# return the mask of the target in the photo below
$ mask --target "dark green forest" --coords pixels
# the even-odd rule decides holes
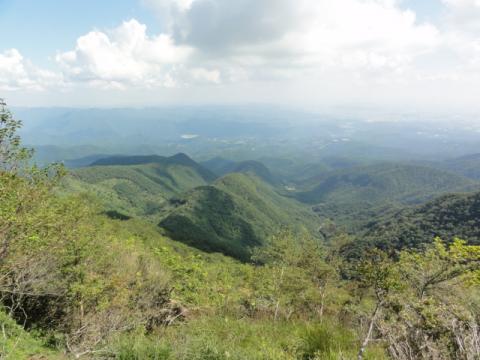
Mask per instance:
[[[153,155],[106,155],[78,159],[70,170],[60,163],[36,165],[34,153],[23,144],[19,132],[22,125],[1,100],[0,113],[0,359],[99,359],[270,360],[385,359],[472,360],[480,358],[480,185],[473,156],[456,163],[414,164],[407,161],[372,161],[366,157],[330,157],[302,163],[299,158],[227,159],[223,153],[196,161],[195,154]]]

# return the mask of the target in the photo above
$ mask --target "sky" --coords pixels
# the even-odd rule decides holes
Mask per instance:
[[[66,1],[62,0],[0,0],[0,96],[14,106],[151,106],[171,104],[230,104],[269,103],[311,108],[344,105],[479,111],[480,104],[480,0],[101,0]]]

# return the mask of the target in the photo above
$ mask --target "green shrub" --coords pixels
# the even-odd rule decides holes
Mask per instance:
[[[299,357],[304,360],[317,359],[338,359],[341,354],[354,353],[358,345],[355,334],[351,331],[344,328],[337,327],[327,324],[315,324],[306,329],[302,337],[302,344],[299,350]]]
[[[157,339],[151,339],[142,335],[137,336],[124,336],[120,339],[113,352],[116,359],[121,360],[166,360],[171,359],[171,351],[169,347],[162,343]]]

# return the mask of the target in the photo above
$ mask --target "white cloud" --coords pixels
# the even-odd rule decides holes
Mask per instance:
[[[480,72],[480,0],[443,0],[446,7],[443,22],[443,29],[444,47],[454,52],[458,58],[457,68],[461,67],[462,73],[460,78],[472,78]]]
[[[480,0],[443,0],[444,3],[450,6],[455,7],[465,7],[463,8],[470,7],[480,7]]]
[[[174,71],[175,65],[182,64],[189,58],[193,51],[192,47],[175,45],[171,37],[166,34],[151,37],[146,34],[146,26],[133,19],[124,23],[117,28],[107,33],[99,31],[93,31],[79,38],[74,50],[57,54],[56,59],[68,79],[75,82],[84,82],[109,88],[120,88],[128,86],[172,86],[173,82],[170,72]]]
[[[480,23],[479,19],[480,15],[480,0],[443,0],[446,7],[445,16],[445,24],[449,31],[460,32],[458,31],[474,33],[478,36],[480,34]]]
[[[199,82],[203,82],[219,84],[221,81],[221,75],[219,71],[217,70],[210,70],[203,68],[194,68],[191,70],[191,74],[195,80]]]
[[[304,0],[300,2],[303,6],[298,22],[298,28],[286,35],[284,41],[286,47],[303,57],[302,61],[314,65],[341,67],[353,70],[357,69],[372,70],[385,69],[391,71],[398,71],[412,62],[416,56],[432,51],[439,43],[438,30],[432,24],[417,24],[414,12],[399,9],[393,1],[367,0],[338,0],[333,2],[325,0]]]
[[[151,6],[161,11],[177,10],[184,11],[189,9],[195,0],[143,0],[143,1],[146,5]]]
[[[22,90],[43,90],[54,85],[58,85],[61,81],[60,76],[52,72],[34,66],[31,62],[24,58],[20,52],[16,49],[9,49],[0,54],[0,90],[7,90],[11,91]]]
[[[267,0],[201,0],[189,1],[182,6],[178,0],[147,0],[156,10],[165,13],[166,8],[177,10],[170,28],[177,43],[195,48],[204,63],[221,69],[222,74],[242,74],[223,77],[228,79],[289,78],[294,77],[299,73],[335,70],[362,72],[367,76],[401,74],[417,57],[434,50],[440,42],[440,35],[436,27],[431,24],[419,24],[413,11],[400,9],[396,0]]]

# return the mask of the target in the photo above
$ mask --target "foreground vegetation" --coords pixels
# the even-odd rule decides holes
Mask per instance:
[[[57,187],[65,172],[58,165],[39,170],[29,164],[30,152],[22,147],[16,132],[18,125],[2,102],[0,115],[0,355],[6,359],[28,359],[34,356],[55,359],[73,358],[162,359],[382,359],[477,359],[480,355],[479,310],[480,248],[458,239],[445,243],[440,239],[417,249],[384,252],[375,248],[369,249],[353,259],[344,257],[344,249],[350,246],[351,238],[338,233],[324,244],[307,231],[269,227],[269,233],[262,245],[254,248],[249,258],[242,262],[217,253],[206,253],[170,239],[159,232],[157,226],[145,220],[125,217],[115,220],[103,215],[104,209],[93,196],[58,193]],[[224,178],[214,186],[219,191],[231,191],[228,182],[236,182],[238,193],[229,193],[237,202],[248,201],[245,196],[265,191],[259,185],[253,186],[247,175]],[[271,201],[283,202],[271,194]]]

